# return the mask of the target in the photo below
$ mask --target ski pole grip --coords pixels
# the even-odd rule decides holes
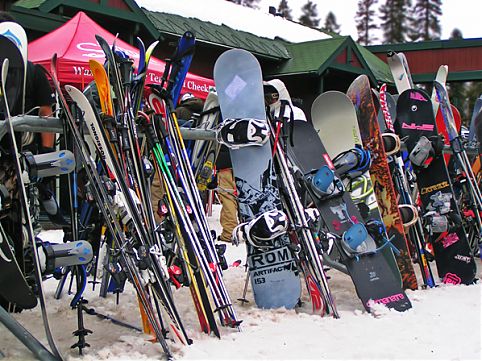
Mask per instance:
[[[148,144],[150,149],[153,149],[155,144],[159,143],[159,139],[155,131],[154,126],[152,122],[148,122],[145,126],[145,128],[147,139]]]

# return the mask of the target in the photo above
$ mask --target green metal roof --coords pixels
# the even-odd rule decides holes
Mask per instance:
[[[267,75],[277,75],[281,76],[286,75],[290,75],[306,73],[320,73],[320,69],[331,57],[341,45],[345,42],[346,38],[342,37],[293,44],[291,43],[285,43],[285,46],[291,56],[289,60],[272,69]]]
[[[158,31],[164,34],[170,34],[178,36],[182,35],[187,30],[192,30],[196,35],[196,41],[201,42],[214,44],[217,46],[224,46],[228,48],[241,48],[251,52],[256,55],[266,58],[283,59],[288,59],[290,55],[281,41],[274,40],[257,36],[247,32],[235,30],[225,25],[219,25],[193,18],[188,18],[173,14],[150,11],[143,8],[142,9]]]
[[[37,8],[41,5],[48,0],[20,0],[14,3],[15,6],[18,6],[31,9]]]
[[[408,51],[425,50],[444,49],[455,48],[478,47],[482,46],[482,38],[471,38],[467,39],[443,40],[424,41],[409,43],[386,44],[380,45],[373,45],[367,46],[367,49],[375,53],[387,52],[391,50],[398,52]]]
[[[282,76],[312,73],[316,75],[321,75],[327,68],[331,67],[356,73],[367,73],[374,81],[392,83],[393,81],[388,65],[363,47],[357,44],[348,36],[340,36],[329,39],[306,42],[294,44],[286,43],[285,46],[291,55],[290,59],[269,70],[266,74],[268,76]],[[346,57],[350,58],[354,55],[359,59],[361,68],[348,64],[339,64],[335,60],[345,49],[348,53]]]
[[[356,44],[357,47],[369,67],[378,81],[384,83],[394,83],[394,80],[392,74],[388,65],[383,61],[363,46]]]
[[[55,14],[55,10],[61,7],[68,7],[73,9],[96,13],[106,16],[121,19],[144,26],[153,38],[159,38],[159,33],[152,24],[146,17],[145,13],[142,11],[134,0],[122,0],[124,7],[118,7],[109,3],[107,0],[100,0],[97,2],[89,0],[19,0],[12,4],[11,11],[19,11],[26,14],[30,11],[30,15],[38,14],[41,16],[44,14]]]

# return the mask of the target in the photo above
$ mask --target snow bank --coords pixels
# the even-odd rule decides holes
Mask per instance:
[[[331,289],[335,296],[341,319],[312,315],[308,296],[303,294],[304,305],[299,310],[262,310],[255,308],[249,288],[247,298],[252,301],[243,307],[236,299],[242,296],[245,278],[244,267],[229,267],[225,274],[225,279],[240,319],[244,319],[241,332],[223,327],[221,340],[201,334],[188,290],[174,291],[179,310],[190,336],[194,342],[190,347],[171,343],[172,351],[177,359],[195,360],[302,359],[333,360],[359,359],[374,360],[398,359],[411,360],[456,360],[481,359],[481,285],[465,286],[441,285],[435,289],[407,291],[414,308],[404,313],[389,310],[380,305],[374,315],[365,312],[359,300],[349,277],[334,270],[329,271]],[[71,334],[76,328],[76,312],[68,307],[71,297],[65,291],[62,300],[54,300],[53,294],[58,282],[50,280],[45,283],[52,330],[61,350],[68,360],[154,360],[163,358],[161,347],[150,342],[147,336],[99,319],[94,316],[85,315],[85,327],[95,331],[85,339],[92,346],[84,350],[85,356],[81,358],[76,350],[71,350],[70,346],[77,341]],[[140,322],[136,296],[130,284],[116,305],[114,296],[103,299],[97,297],[98,289],[93,293],[91,285],[86,293],[90,307],[129,323],[139,326]],[[33,359],[30,353],[0,325],[0,351],[4,353],[7,360],[26,360]],[[31,332],[46,343],[39,308],[14,315]],[[246,256],[244,247],[228,246],[227,259],[229,264]],[[214,215],[210,219],[212,226],[219,231],[219,206],[214,206]],[[62,239],[61,231],[49,231],[42,234],[43,239]]]

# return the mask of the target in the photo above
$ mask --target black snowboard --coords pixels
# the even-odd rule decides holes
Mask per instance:
[[[438,273],[444,283],[461,284],[473,284],[476,273],[476,266],[468,244],[465,230],[461,222],[447,232],[431,234],[429,240],[433,245]],[[424,91],[417,89],[411,89],[400,94],[397,103],[397,131],[401,138],[405,138],[405,143],[410,153],[421,136],[431,137],[437,135],[437,128],[430,97]],[[449,214],[453,217],[461,219],[461,215],[456,203],[452,185],[443,156],[437,156],[428,167],[416,170],[418,186],[424,214],[429,211],[437,211],[437,205],[446,202],[450,209]]]
[[[289,155],[292,160],[301,170],[304,176],[299,178],[302,188],[306,190],[306,195],[317,207],[326,226],[331,233],[341,236],[351,225],[362,221],[359,211],[353,202],[348,192],[344,192],[338,196],[324,200],[320,200],[313,191],[310,178],[313,172],[324,166],[333,167],[332,163],[316,131],[310,123],[299,121],[295,121],[293,125],[293,143],[289,144]],[[370,311],[369,300],[384,304],[388,307],[401,311],[411,308],[411,304],[401,286],[400,277],[396,277],[383,254],[384,249],[371,254],[365,254],[358,257],[351,257],[346,254],[341,245],[341,241],[337,239],[336,244],[342,261],[354,283],[358,295],[366,309]],[[391,252],[387,247],[386,251]]]
[[[37,303],[37,299],[28,285],[20,268],[18,261],[23,262],[23,245],[21,235],[15,234],[15,244],[10,244],[9,239],[0,225],[0,295],[8,301],[13,303],[22,308],[31,308],[35,307]],[[18,104],[22,94],[22,90],[19,84],[23,84],[24,70],[24,64],[22,56],[18,48],[12,41],[5,37],[0,35],[0,67],[7,57],[9,61],[8,75],[6,85],[6,96],[10,112],[14,104]],[[6,106],[3,95],[0,98],[0,119],[6,120]],[[3,155],[3,157],[12,157],[12,155]],[[12,250],[11,245],[15,250],[15,256]],[[11,147],[7,149],[10,151]]]

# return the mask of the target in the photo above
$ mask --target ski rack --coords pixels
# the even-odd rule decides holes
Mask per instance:
[[[42,117],[29,115],[13,116],[12,119],[14,130],[27,132],[53,132],[63,134],[64,130],[62,124],[62,120],[56,117]],[[184,140],[194,140],[217,141],[217,132],[214,130],[191,128],[181,128],[179,129]],[[466,146],[464,143],[464,150],[470,155],[478,155],[479,153],[478,147],[471,144]],[[0,140],[7,134],[6,121],[1,120],[0,123]],[[443,153],[450,154],[454,154],[450,146],[444,145],[443,149]],[[401,139],[401,150],[407,150],[405,143]],[[142,131],[137,134],[142,135]]]
[[[56,117],[42,117],[29,115],[13,116],[12,119],[12,123],[15,131],[34,132],[51,132],[63,134],[64,130],[62,120]],[[204,129],[186,128],[180,128],[182,137],[187,140],[199,140],[216,141],[216,131]],[[0,123],[0,141],[8,132],[6,121],[2,120]],[[140,131],[138,134],[143,135]]]
[[[58,360],[48,349],[27,330],[8,313],[1,305],[0,308],[0,321],[6,328],[14,336],[31,351],[36,358],[43,361],[54,361]]]

